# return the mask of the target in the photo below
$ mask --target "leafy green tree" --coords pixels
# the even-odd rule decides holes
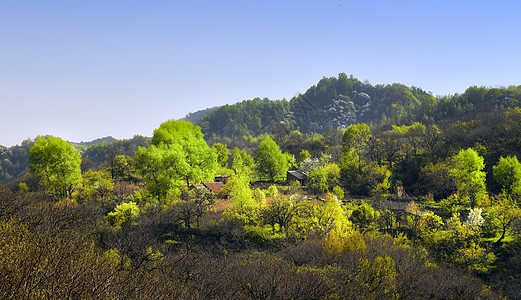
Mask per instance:
[[[81,193],[81,197],[88,199],[103,199],[110,195],[114,187],[114,183],[112,177],[108,171],[94,171],[90,170],[83,174],[83,189]]]
[[[113,179],[117,180],[128,181],[133,180],[135,176],[134,162],[132,157],[125,155],[116,155],[112,161],[111,159],[111,163],[109,167],[110,172]]]
[[[254,161],[252,157],[245,151],[240,151],[238,147],[236,147],[232,150],[232,154],[230,158],[231,162],[230,163],[230,168],[234,171],[235,175],[240,176],[244,176],[249,178],[251,170],[254,166]]]
[[[511,157],[509,156],[505,158],[501,157],[497,165],[493,167],[494,179],[501,185],[503,190],[506,194],[511,196],[518,204],[521,204],[521,164],[518,160],[516,156]]]
[[[304,149],[303,151],[302,149],[300,153],[296,162],[300,167],[300,164],[311,156],[308,150]]]
[[[424,195],[428,192],[432,193],[434,197],[434,200],[438,202],[456,192],[457,188],[455,175],[450,170],[454,168],[454,164],[452,160],[449,159],[435,164],[431,163],[424,166],[421,170],[419,176],[418,188]]]
[[[316,169],[312,171],[308,174],[309,177],[310,187],[319,193],[325,193],[328,191],[333,189],[337,184],[340,177],[340,169],[337,164],[328,164],[323,167]]]
[[[113,212],[108,213],[105,219],[109,224],[113,226],[118,227],[126,225],[130,225],[132,220],[139,215],[140,211],[138,205],[134,202],[126,202],[128,203],[123,203],[119,205],[115,208]]]
[[[159,128],[155,129],[151,144],[157,146],[162,143],[169,147],[176,145],[180,146],[182,155],[189,168],[183,170],[181,174],[184,178],[188,186],[190,182],[197,183],[210,178],[214,173],[218,166],[217,159],[217,155],[207,144],[203,138],[200,127],[193,124],[193,123],[181,120],[169,120],[161,124]]]
[[[40,136],[29,151],[28,160],[30,172],[44,184],[47,191],[58,197],[65,197],[72,198],[72,193],[81,183],[81,155],[69,144],[65,141],[59,138],[50,137],[46,138]]]
[[[363,203],[359,205],[353,210],[350,218],[353,223],[357,225],[360,229],[364,229],[370,224],[377,219],[377,213],[372,206],[366,203]]]
[[[228,181],[226,189],[228,190],[231,200],[231,207],[238,210],[242,210],[246,208],[250,208],[254,206],[255,202],[254,203],[253,193],[249,186],[249,181],[244,177],[235,176]]]
[[[512,204],[508,199],[500,199],[492,206],[487,208],[486,224],[485,228],[494,233],[496,237],[499,235],[499,237],[495,242],[495,244],[500,244],[505,238],[508,233],[515,234],[519,233],[519,228],[517,228],[521,222],[521,209]]]
[[[484,158],[479,155],[474,149],[468,147],[468,149],[460,151],[454,158],[455,167],[450,172],[455,175],[457,187],[460,193],[460,197],[469,198],[469,203],[472,208],[479,206],[481,202],[487,199],[487,195],[485,181],[486,174],[483,170],[485,166],[484,163]]]
[[[229,152],[226,144],[218,143],[216,143],[212,145],[212,149],[216,152],[217,156],[217,160],[220,167],[228,168],[228,152]]]
[[[358,167],[361,168],[362,158],[365,153],[366,148],[368,140],[372,137],[370,129],[368,125],[364,123],[360,123],[351,125],[344,133],[342,139],[342,152],[344,156],[349,153],[351,149],[355,152],[353,154],[358,160]]]
[[[183,181],[189,186],[190,182],[195,183],[199,183],[213,176],[218,165],[217,160],[217,154],[207,144],[204,140],[199,126],[194,126],[191,122],[170,120],[161,124],[159,128],[154,131],[154,135],[152,139],[152,145],[147,149],[140,147],[136,153],[135,158],[136,168],[143,177],[144,181],[148,184],[147,188],[151,194],[161,201],[165,201],[168,195],[173,192],[177,192]]]
[[[144,181],[147,185],[147,189],[153,197],[165,203],[169,195],[176,192],[181,185],[185,175],[190,167],[187,163],[181,146],[176,144],[168,146],[164,144],[157,145],[151,145],[148,149],[140,147],[135,156],[136,169],[138,170]]]
[[[256,156],[257,164],[257,171],[261,177],[266,177],[273,181],[277,177],[281,176],[285,176],[285,174],[288,169],[288,158],[282,152],[277,144],[273,140],[268,134],[261,142],[258,147],[258,151]]]

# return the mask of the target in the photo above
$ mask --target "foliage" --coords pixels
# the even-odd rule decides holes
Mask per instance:
[[[108,171],[94,171],[90,170],[83,174],[83,189],[81,193],[80,197],[84,199],[95,199],[99,198],[102,199],[109,196],[112,192],[114,188],[114,183],[110,174]]]
[[[473,149],[470,148],[465,150],[461,150],[454,158],[455,165],[451,172],[456,178],[456,183],[461,197],[468,197],[470,201],[469,205],[473,208],[480,205],[484,201],[487,199],[487,195],[485,183],[485,172],[481,170],[485,167],[483,158]]]
[[[457,188],[455,175],[451,171],[454,167],[453,162],[449,161],[445,161],[434,164],[430,163],[422,168],[419,174],[419,183],[418,181],[419,188],[425,192],[433,194],[434,200],[438,202],[456,192]]]
[[[198,183],[214,175],[217,165],[217,155],[207,144],[204,140],[200,127],[196,126],[190,122],[170,120],[162,123],[159,128],[155,129],[152,139],[152,145],[158,146],[163,144],[168,148],[177,145],[182,149],[176,148],[173,150],[181,152],[188,167],[179,173],[184,178],[188,185],[189,182]]]
[[[228,165],[228,152],[227,145],[225,144],[220,143],[216,143],[212,145],[212,149],[216,152],[217,156],[217,161],[220,167],[222,167],[226,168]]]
[[[138,206],[135,202],[128,202],[117,205],[114,211],[109,213],[104,219],[111,225],[117,227],[128,225],[130,225],[133,218],[138,217],[140,210]]]
[[[273,140],[268,134],[261,142],[258,147],[257,156],[256,154],[257,170],[261,177],[268,178],[273,181],[277,178],[284,177],[286,172],[288,169],[288,159],[281,151],[279,147]]]
[[[276,197],[278,194],[278,189],[276,185],[271,185],[267,188],[266,193],[265,191],[267,197]]]
[[[164,144],[157,145],[152,145],[147,149],[141,147],[136,153],[135,158],[136,168],[147,185],[147,189],[152,196],[163,202],[167,202],[172,195],[178,193],[178,189],[181,185],[185,176],[188,172],[189,166],[184,157],[182,147],[176,144],[168,146]]]
[[[152,145],[147,149],[140,147],[136,153],[135,158],[136,168],[141,175],[148,186],[147,188],[152,196],[163,202],[167,202],[172,193],[178,193],[183,180],[188,185],[191,183],[199,183],[213,176],[217,167],[217,155],[206,143],[203,138],[200,128],[188,122],[172,120],[162,123],[160,127],[154,131],[154,136],[152,139]]]
[[[340,186],[336,185],[335,185],[332,190],[333,194],[340,200],[343,200],[344,198],[344,192],[342,188]]]
[[[352,210],[350,220],[356,225],[357,225],[359,229],[364,229],[366,228],[379,217],[377,211],[376,213],[373,207],[367,203],[362,203]]]
[[[340,169],[337,164],[328,164],[312,171],[308,174],[309,186],[311,188],[318,193],[325,193],[334,188],[338,182],[340,178]]]
[[[503,190],[506,194],[511,195],[515,202],[521,205],[521,164],[518,160],[516,156],[511,157],[509,156],[505,158],[501,157],[498,163],[493,168],[494,179],[501,185]]]
[[[81,155],[69,144],[60,138],[48,137],[49,138],[39,137],[29,151],[28,159],[30,172],[45,185],[47,191],[58,197],[65,197],[72,198],[73,191],[78,187],[81,182],[81,171],[80,167],[81,161]]]
[[[247,179],[243,177],[234,176],[230,179],[226,185],[226,190],[230,196],[231,200],[232,208],[241,209],[248,207],[254,207],[254,202],[253,193],[249,187],[249,183]]]

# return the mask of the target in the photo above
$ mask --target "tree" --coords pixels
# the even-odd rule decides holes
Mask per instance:
[[[366,203],[362,203],[353,210],[350,218],[353,223],[357,225],[360,229],[364,229],[370,224],[377,219],[377,214],[372,206]]]
[[[112,179],[118,180],[129,181],[133,179],[135,175],[134,174],[135,170],[134,169],[134,162],[132,158],[126,155],[116,155],[113,160],[110,161],[110,165],[108,169],[109,169],[112,177]]]
[[[160,144],[159,146],[151,145],[148,149],[140,147],[135,156],[136,169],[138,170],[147,186],[147,190],[152,194],[152,196],[163,202],[167,202],[167,196],[176,191],[181,185],[185,174],[188,173],[189,166],[186,161],[184,154],[180,145],[172,145],[168,146],[164,144]]]
[[[94,171],[90,170],[83,174],[83,189],[80,195],[86,199],[103,199],[109,195],[113,191],[114,187],[114,183],[112,177],[108,171]]]
[[[259,144],[256,158],[257,162],[257,168],[258,172],[261,177],[267,177],[273,181],[276,177],[280,176],[284,176],[286,171],[288,170],[288,159],[282,152],[277,144],[273,140],[268,134]]]
[[[217,154],[207,144],[203,138],[200,127],[193,124],[193,123],[181,120],[169,120],[161,124],[159,128],[155,129],[151,144],[156,145],[163,143],[168,146],[177,144],[181,147],[184,158],[189,167],[182,175],[185,179],[188,187],[190,181],[198,183],[212,176],[217,168]]]
[[[164,201],[167,194],[175,189],[178,189],[182,181],[185,181],[187,186],[191,183],[199,183],[213,176],[218,165],[217,160],[217,154],[207,144],[204,140],[200,127],[188,122],[181,120],[179,121],[171,120],[163,123],[154,131],[154,135],[152,139],[152,145],[147,149],[140,147],[136,154],[136,167],[149,185],[149,189],[153,195]]]
[[[300,152],[297,160],[296,162],[300,167],[300,164],[311,156],[309,152],[310,151],[303,149],[305,150],[301,150],[301,152]]]
[[[42,182],[45,186],[47,191],[56,196],[72,198],[72,193],[81,183],[81,155],[69,144],[60,138],[48,137],[49,138],[39,137],[29,151],[28,160],[30,172]]]
[[[312,171],[307,175],[309,175],[310,187],[319,193],[325,193],[334,188],[337,184],[340,177],[340,169],[337,164],[328,164]]]
[[[479,155],[476,151],[471,148],[465,150],[461,150],[454,158],[455,167],[450,172],[456,176],[456,183],[461,197],[469,199],[469,203],[472,208],[479,206],[482,201],[486,200],[487,196],[485,181],[486,172],[482,171],[485,166],[484,163],[484,158]]]
[[[497,165],[493,167],[494,179],[501,185],[503,190],[506,194],[511,196],[518,204],[521,204],[521,164],[518,160],[516,156],[511,157],[509,156],[505,158],[501,157]]]
[[[354,154],[358,159],[358,165],[361,170],[362,157],[364,153],[367,142],[372,137],[370,129],[368,125],[364,123],[360,123],[351,125],[344,133],[342,139],[342,150],[343,156],[350,152],[351,148],[354,150]]]
[[[137,217],[140,212],[138,205],[134,202],[126,202],[128,203],[123,203],[119,205],[115,208],[113,212],[108,213],[105,219],[110,225],[117,227],[124,225],[130,225],[133,218]]]
[[[218,143],[216,143],[212,145],[212,149],[216,152],[217,156],[217,160],[219,164],[220,167],[228,168],[228,149],[226,144]]]
[[[235,175],[249,177],[251,172],[251,170],[254,166],[254,161],[252,157],[245,151],[240,151],[238,147],[236,147],[232,150],[232,154],[230,160],[230,168],[234,171]]]

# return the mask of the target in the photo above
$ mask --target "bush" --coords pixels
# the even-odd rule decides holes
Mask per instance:
[[[339,201],[343,200],[345,195],[344,196],[344,192],[342,188],[338,186],[336,186],[333,188],[333,192],[337,197]]]
[[[278,194],[278,188],[274,185],[272,185],[266,190],[265,195],[268,197],[276,197]]]

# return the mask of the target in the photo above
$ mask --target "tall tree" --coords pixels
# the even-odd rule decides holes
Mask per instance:
[[[193,123],[181,120],[169,120],[161,124],[154,132],[152,140],[152,144],[157,146],[163,143],[169,147],[176,144],[181,147],[185,160],[189,167],[183,175],[188,186],[190,182],[198,183],[210,178],[214,173],[217,168],[217,154],[207,144],[203,137],[200,127],[193,124]]]
[[[216,143],[212,145],[212,149],[216,152],[217,156],[217,160],[219,164],[220,167],[228,168],[228,156],[229,152],[226,144],[218,143]]]
[[[509,155],[507,158],[501,157],[497,165],[493,167],[494,179],[501,185],[503,190],[507,195],[512,197],[518,204],[521,204],[521,164],[518,160],[516,156],[510,157]]]
[[[256,158],[257,162],[257,168],[258,172],[261,177],[267,177],[271,180],[273,180],[278,176],[282,175],[283,176],[288,169],[288,163],[287,158],[282,152],[277,144],[273,140],[268,134],[259,144]]]
[[[47,191],[58,197],[65,197],[72,198],[72,193],[81,183],[82,178],[81,173],[81,155],[68,143],[60,138],[48,137],[49,138],[39,137],[29,151],[28,160],[30,172],[44,184]]]
[[[480,205],[479,204],[488,197],[486,191],[485,180],[486,174],[483,170],[485,166],[483,157],[478,154],[474,149],[468,147],[468,149],[460,151],[454,158],[455,167],[451,171],[456,177],[456,184],[461,198],[468,198],[470,206],[473,208]]]
[[[200,127],[186,121],[181,120],[179,121],[171,120],[161,124],[154,132],[152,140],[152,145],[147,149],[140,147],[135,157],[136,167],[149,185],[149,191],[155,196],[162,200],[174,189],[176,189],[180,186],[182,181],[186,181],[187,187],[191,183],[199,183],[210,178],[214,173],[218,166],[217,159],[217,154],[207,144],[204,140]]]

